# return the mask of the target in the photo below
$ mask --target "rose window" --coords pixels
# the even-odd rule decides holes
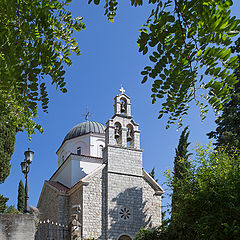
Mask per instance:
[[[124,206],[125,207],[120,207],[119,210],[119,220],[126,221],[128,221],[132,219],[132,212],[129,208]]]

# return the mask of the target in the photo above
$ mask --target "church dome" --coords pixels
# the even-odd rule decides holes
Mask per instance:
[[[104,134],[105,128],[106,128],[104,124],[94,121],[88,121],[80,123],[72,128],[65,137],[64,140],[64,141],[87,134],[88,133],[99,133]]]

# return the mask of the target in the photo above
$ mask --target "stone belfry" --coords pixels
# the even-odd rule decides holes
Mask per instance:
[[[124,92],[124,88],[120,88],[121,93],[115,97],[114,110],[114,116],[107,122],[107,126],[105,132],[105,147],[103,153],[103,160],[107,167],[106,170],[106,197],[105,201],[106,219],[106,233],[107,239],[122,239],[118,237],[124,233],[126,237],[125,239],[133,239],[136,233],[144,224],[144,207],[142,183],[143,183],[142,156],[142,151],[140,148],[140,132],[138,128],[139,125],[133,121],[131,113],[131,104],[130,99]]]

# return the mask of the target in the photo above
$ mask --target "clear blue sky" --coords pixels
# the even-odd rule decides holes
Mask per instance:
[[[151,9],[147,6],[135,8],[130,6],[130,0],[120,1],[116,19],[114,24],[110,23],[104,15],[103,7],[87,4],[87,0],[74,1],[70,8],[74,17],[82,16],[87,28],[76,35],[82,54],[81,56],[72,56],[73,66],[66,69],[66,78],[68,93],[64,94],[60,93],[52,85],[48,88],[50,100],[48,115],[40,111],[38,121],[45,130],[43,134],[37,133],[29,143],[27,133],[17,133],[15,151],[11,161],[11,173],[4,184],[0,184],[0,193],[10,198],[8,205],[17,205],[17,190],[20,179],[24,180],[20,167],[20,162],[24,160],[24,151],[29,147],[35,152],[33,162],[31,166],[29,177],[30,205],[36,206],[44,181],[49,179],[57,168],[57,159],[56,152],[69,130],[78,123],[84,121],[83,115],[87,106],[91,114],[90,120],[106,123],[113,115],[113,97],[117,95],[122,84],[126,90],[126,94],[131,97],[132,105],[132,113],[135,121],[140,124],[141,136],[141,146],[143,150],[143,166],[149,172],[154,166],[161,186],[165,179],[162,172],[168,168],[172,168],[175,151],[182,129],[178,132],[175,125],[165,131],[166,119],[157,120],[160,104],[151,105],[151,82],[142,85],[140,72],[148,63],[147,57],[141,55],[138,51],[136,40],[139,34],[138,30],[144,22]],[[202,145],[208,143],[207,133],[215,128],[215,116],[211,112],[202,124],[197,107],[193,106],[184,121],[184,126],[189,125],[190,129],[191,152],[198,142]],[[239,6],[234,6],[233,14],[240,17]]]

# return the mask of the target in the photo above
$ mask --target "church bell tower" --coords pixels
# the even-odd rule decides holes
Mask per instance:
[[[106,189],[106,226],[106,233],[107,239],[122,239],[121,236],[127,236],[132,240],[136,233],[142,227],[144,215],[143,211],[142,183],[142,177],[143,173],[142,166],[142,151],[140,148],[140,136],[139,125],[135,123],[131,114],[131,105],[130,98],[125,94],[125,90],[121,87],[120,94],[115,97],[114,110],[114,116],[107,122],[107,126],[105,132],[105,147],[103,153],[103,160],[107,167],[106,170],[106,180],[107,184]]]

